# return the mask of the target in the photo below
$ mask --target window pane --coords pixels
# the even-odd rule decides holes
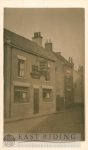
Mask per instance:
[[[25,87],[22,87],[18,86],[20,87],[16,86],[14,88],[14,102],[23,103],[24,102],[28,102],[29,100],[29,88]]]
[[[43,89],[43,100],[46,101],[52,101],[52,90],[50,89]]]
[[[18,59],[18,76],[23,77],[24,75],[24,67],[25,61],[20,59]]]

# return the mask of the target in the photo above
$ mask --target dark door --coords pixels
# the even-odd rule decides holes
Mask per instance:
[[[35,88],[34,91],[34,112],[35,114],[39,112],[39,89]]]
[[[64,98],[59,96],[58,94],[56,97],[56,111],[60,111],[64,109]]]

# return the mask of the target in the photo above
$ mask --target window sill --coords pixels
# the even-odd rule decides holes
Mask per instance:
[[[43,101],[43,103],[53,103],[53,101]]]

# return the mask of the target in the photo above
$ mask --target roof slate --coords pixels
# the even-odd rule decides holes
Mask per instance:
[[[66,60],[68,59],[66,59],[61,55],[57,52],[53,52],[57,58],[57,59],[61,60],[64,64],[71,66],[75,65],[72,63],[70,63]]]
[[[56,61],[56,57],[55,56],[51,51],[47,51],[45,48],[41,47],[40,47],[35,43],[30,40],[15,33],[6,29],[4,29],[4,42],[7,43],[8,43],[9,40],[9,43],[26,52],[29,53],[40,56],[41,57],[54,61]]]

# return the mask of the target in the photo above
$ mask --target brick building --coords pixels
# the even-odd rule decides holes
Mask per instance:
[[[6,29],[4,31],[4,114],[6,119],[13,118],[22,118],[32,116],[32,115],[47,114],[55,112],[56,108],[55,79],[55,64],[56,58],[54,54],[50,51],[47,51],[47,46],[49,49],[50,44],[46,44],[45,48],[42,47],[42,37],[40,32],[38,32],[34,33],[34,38],[33,36],[32,41],[14,33]]]

